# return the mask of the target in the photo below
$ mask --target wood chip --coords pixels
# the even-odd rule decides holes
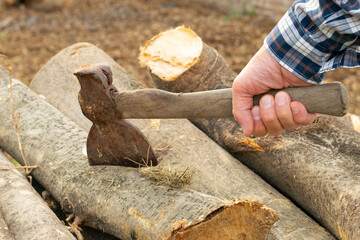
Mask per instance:
[[[353,126],[354,130],[360,133],[360,118],[358,116],[354,115],[353,116],[352,114],[351,119]]]
[[[254,139],[251,139],[247,137],[246,136],[245,140],[240,140],[240,142],[245,144],[259,151],[264,151],[264,149],[257,144]]]

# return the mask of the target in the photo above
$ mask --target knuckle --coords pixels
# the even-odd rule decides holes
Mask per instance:
[[[261,118],[265,124],[272,124],[278,121],[278,119],[276,115],[272,114],[266,114],[262,116],[261,117]]]
[[[254,133],[253,135],[256,137],[264,137],[266,134],[266,132],[262,132],[260,133]]]
[[[298,116],[295,121],[296,121],[296,123],[300,124],[307,125],[306,117],[304,116]]]
[[[289,114],[286,112],[280,111],[277,113],[277,116],[281,121],[282,119],[285,120],[289,119]]]
[[[241,79],[237,77],[233,82],[232,87],[233,90],[235,91],[239,91],[243,89],[243,84],[244,84],[242,80],[241,82]]]
[[[242,121],[241,115],[238,111],[234,110],[232,112],[234,117],[237,121],[237,122],[241,123],[241,119]]]
[[[263,126],[259,127],[258,127],[254,130],[254,134],[253,135],[257,136],[257,137],[266,135],[266,128]]]
[[[292,131],[298,128],[298,125],[288,125],[290,126],[286,126],[283,128],[287,131]]]
[[[281,135],[283,131],[284,130],[276,130],[278,131],[273,131],[269,132],[269,134],[276,137]]]

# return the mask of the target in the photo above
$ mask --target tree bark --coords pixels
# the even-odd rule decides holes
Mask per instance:
[[[9,240],[15,240],[14,236],[11,234],[5,221],[0,211],[0,239]]]
[[[339,238],[348,239],[356,239],[360,234],[360,164],[359,160],[360,148],[360,134],[355,131],[350,116],[340,118],[325,116],[321,116],[319,122],[307,127],[302,127],[295,131],[286,132],[279,137],[266,136],[255,140],[265,151],[261,152],[239,141],[246,138],[235,119],[196,119],[190,120],[219,144],[230,151],[234,156],[299,205]],[[236,75],[222,57],[213,49],[209,47],[204,43],[204,47],[198,62],[181,76],[169,83],[162,80],[159,76],[153,75],[157,86],[162,89],[177,92],[190,92],[231,87],[233,80]],[[161,48],[157,51],[167,51]]]
[[[256,201],[238,199],[233,201],[225,200],[189,189],[172,189],[156,185],[148,176],[142,176],[139,169],[114,166],[101,166],[93,167],[89,166],[84,153],[87,133],[19,81],[14,79],[13,90],[15,112],[21,114],[19,133],[21,137],[24,154],[30,164],[39,166],[33,171],[34,177],[48,190],[49,190],[65,211],[75,213],[78,219],[82,219],[88,225],[102,230],[122,239],[220,239],[235,239],[241,237],[248,239],[264,239],[278,218],[275,211]],[[16,136],[14,132],[10,106],[9,79],[3,77],[0,81],[0,146],[21,162]],[[217,228],[213,230],[203,231],[208,228]]]
[[[249,199],[253,198],[262,202],[279,212],[280,219],[271,229],[268,239],[334,239],[331,235],[307,216],[288,200],[214,142],[187,120],[183,119],[173,120],[154,120],[133,120],[132,122],[140,128],[147,137],[155,151],[155,153],[160,161],[159,166],[169,166],[180,169],[187,167],[195,173],[192,184],[186,188],[215,196],[224,199],[234,199],[240,197],[244,199]],[[101,50],[92,45],[83,43],[71,46],[63,50],[51,59],[37,74],[32,82],[31,87],[40,94],[46,96],[47,101],[56,106],[78,124],[88,130],[91,125],[82,114],[76,98],[79,87],[72,74],[76,67],[90,63],[103,62],[112,68],[114,80],[114,85],[119,91],[137,88],[135,81],[115,62]],[[76,51],[76,55],[72,54]]]
[[[75,239],[75,237],[71,234],[47,205],[40,196],[21,173],[16,170],[0,171],[0,212],[4,218],[3,220],[7,223],[9,230],[16,240],[36,239],[41,239],[46,240],[50,239],[59,240],[64,240]],[[7,169],[15,167],[0,150],[0,168]],[[12,239],[10,238],[1,238],[1,226],[0,228],[0,239]]]

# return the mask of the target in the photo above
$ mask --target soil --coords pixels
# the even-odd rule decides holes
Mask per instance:
[[[213,6],[190,0],[177,1],[161,0],[106,0],[100,1],[94,0],[72,1],[66,0],[72,3],[64,9],[33,9],[24,5],[13,7],[6,7],[0,4],[0,53],[7,55],[9,58],[16,77],[28,84],[40,68],[44,64],[59,51],[72,44],[85,41],[95,44],[106,52],[136,78],[149,85],[151,81],[146,69],[141,69],[137,59],[140,46],[159,32],[181,25],[189,26],[209,45],[215,48],[228,62],[236,72],[240,72],[253,55],[262,44],[265,37],[275,24],[275,22],[258,14],[236,12],[232,10],[227,13],[221,11]],[[355,69],[341,69],[328,73],[326,81],[342,81],[347,87],[351,94],[351,103],[350,112],[360,115],[360,79],[360,68]]]

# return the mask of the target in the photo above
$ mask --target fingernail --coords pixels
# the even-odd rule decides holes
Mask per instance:
[[[263,108],[270,108],[273,104],[273,97],[271,96],[267,96],[269,95],[265,96],[261,99],[260,103]]]
[[[276,96],[276,101],[277,105],[282,106],[286,104],[287,100],[287,98],[285,94],[281,92],[279,92]]]
[[[297,107],[291,106],[291,109],[293,114],[297,114],[299,111],[299,109]]]
[[[256,120],[260,120],[261,119],[259,109],[259,107],[254,107],[252,110],[253,119]]]

